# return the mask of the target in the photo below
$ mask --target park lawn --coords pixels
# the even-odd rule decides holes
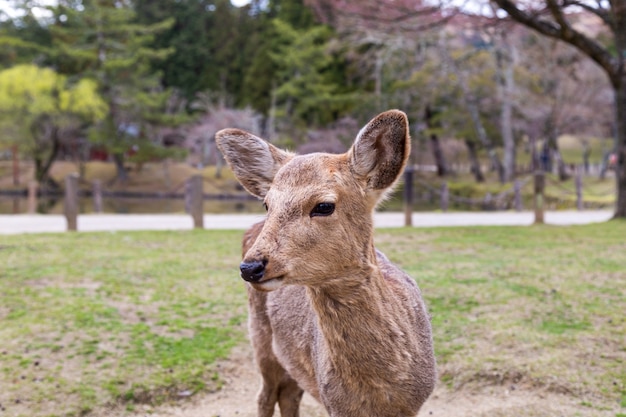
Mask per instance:
[[[217,359],[228,357],[231,347],[244,341],[246,313],[244,288],[237,276],[240,232],[218,232],[189,231],[168,233],[89,233],[0,236],[0,293],[2,297],[0,304],[0,362],[0,404],[12,415],[37,416],[60,416],[81,415],[107,404],[123,402],[130,410],[136,403],[156,403],[175,398],[183,398],[199,391],[220,389],[219,373],[211,366]]]
[[[227,358],[233,346],[245,342],[246,298],[243,284],[238,277],[241,231],[183,231],[173,232],[78,233],[0,236],[0,413],[15,416],[77,416],[112,407],[131,410],[138,404],[157,404],[220,388],[219,358]],[[549,390],[577,398],[582,408],[625,413],[626,391],[626,221],[571,227],[494,227],[376,230],[376,245],[417,280],[429,306],[432,317],[440,380],[454,390],[496,384]]]
[[[566,227],[544,226],[522,227],[499,227],[426,230],[389,230],[379,237],[379,247],[389,253],[391,259],[416,278],[428,303],[432,320],[440,380],[454,390],[500,383],[515,390],[521,386],[571,395],[579,400],[581,406],[604,411],[610,410],[622,417],[626,411],[626,262],[626,221],[613,221],[602,224]]]

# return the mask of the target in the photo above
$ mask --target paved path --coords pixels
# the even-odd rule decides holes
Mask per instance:
[[[167,214],[145,215],[88,214],[78,216],[78,231],[163,230],[184,230],[191,229],[193,225],[191,217],[187,215],[171,215]],[[533,224],[533,212],[454,212],[444,213],[420,212],[413,214],[412,220],[415,227],[478,226],[496,225],[509,226],[521,226]],[[62,232],[66,230],[66,221],[63,215],[0,215],[0,234],[55,232]],[[612,211],[559,211],[545,213],[546,223],[556,225],[583,224],[606,221],[612,217]],[[246,229],[263,218],[261,214],[205,214],[204,225],[206,229]],[[404,223],[404,213],[376,213],[375,218],[375,227],[402,227]]]

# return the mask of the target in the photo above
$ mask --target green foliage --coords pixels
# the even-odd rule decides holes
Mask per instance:
[[[129,161],[134,163],[141,164],[156,160],[161,160],[167,158],[181,159],[186,156],[186,152],[184,149],[176,148],[167,148],[163,146],[158,146],[149,141],[143,141],[137,143],[134,148],[136,151],[129,157]]]
[[[58,74],[52,70],[31,65],[18,65],[0,72],[0,127],[5,133],[2,138],[10,143],[18,144],[23,152],[35,156],[45,151],[55,138],[40,135],[40,130],[49,125],[52,129],[56,129],[85,122],[96,122],[103,119],[108,111],[108,107],[97,91],[97,85],[93,80],[83,79],[72,85],[65,76]]]
[[[52,8],[55,18],[51,31],[57,53],[57,60],[68,73],[88,74],[99,81],[100,92],[110,110],[103,121],[93,126],[89,136],[91,140],[107,148],[117,158],[119,179],[125,179],[126,174],[123,168],[124,153],[137,143],[156,136],[154,130],[158,126],[171,124],[172,120],[166,113],[166,107],[172,92],[162,89],[160,82],[160,74],[151,71],[151,62],[166,59],[174,50],[170,48],[155,49],[150,46],[157,34],[169,29],[173,23],[171,19],[144,25],[136,23],[136,14],[127,4],[90,1],[78,5],[71,2],[60,2],[58,6]]]
[[[29,7],[21,2],[13,2],[11,6],[17,9],[21,9],[22,15],[13,19],[3,19],[0,13],[0,68],[7,68],[15,65],[31,63],[35,62],[44,63],[46,55],[48,54],[51,43],[50,33],[45,23],[36,18]]]
[[[325,125],[336,119],[338,114],[345,110],[353,98],[350,94],[342,94],[340,84],[333,74],[335,57],[330,53],[330,43],[333,31],[325,26],[314,26],[306,30],[299,30],[279,19],[274,19],[273,23],[278,39],[283,40],[277,46],[276,50],[270,53],[270,57],[277,67],[277,87],[275,91],[277,102],[282,115],[300,122],[304,125],[314,126]]]
[[[416,109],[420,114],[427,105],[437,110],[432,121],[438,127],[434,130],[425,131],[425,136],[434,133],[440,136],[449,136],[472,140],[481,148],[476,131],[467,108],[463,103],[464,98],[458,79],[452,71],[440,71],[441,62],[433,59],[427,61],[410,75],[407,79],[394,82],[393,89],[398,90],[408,89],[421,93],[414,96],[409,109]],[[485,50],[471,51],[465,49],[453,51],[451,58],[456,60],[457,65],[464,68],[471,100],[478,104],[481,120],[489,138],[495,142],[500,140],[499,123],[497,118],[500,113],[495,97],[496,82],[490,54]]]
[[[164,86],[178,88],[189,102],[198,91],[210,90],[219,91],[222,76],[231,77],[230,69],[232,65],[225,53],[232,58],[236,48],[232,45],[236,22],[233,8],[227,0],[216,1],[215,4],[204,1],[183,0],[179,2],[138,0],[135,4],[136,19],[140,24],[147,25],[173,18],[174,23],[166,29],[155,34],[150,46],[157,49],[171,48],[172,52],[166,60],[151,61],[151,70],[163,74],[162,81]],[[226,80],[227,85],[222,86],[228,88],[230,83]],[[221,53],[221,57],[215,56]]]
[[[35,118],[43,114],[54,116],[60,116],[64,114],[78,116],[88,121],[102,120],[108,111],[107,105],[98,94],[97,85],[93,80],[83,79],[71,86],[68,82],[67,77],[60,75],[48,68],[42,68],[32,65],[19,65],[0,72],[0,109],[7,115],[17,116],[22,115]]]
[[[55,113],[60,111],[59,93],[64,87],[65,79],[49,69],[44,69],[31,65],[20,65],[0,72],[0,105],[3,112],[27,113],[35,116],[44,113]]]
[[[77,115],[89,121],[95,122],[104,118],[109,110],[107,105],[98,94],[98,87],[95,81],[88,79],[81,79],[74,87],[69,90],[59,92],[59,99],[60,109]]]

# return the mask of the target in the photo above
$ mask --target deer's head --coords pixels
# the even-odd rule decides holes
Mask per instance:
[[[217,144],[238,180],[251,194],[263,199],[268,213],[263,228],[254,243],[246,253],[240,266],[242,278],[260,290],[271,291],[285,284],[300,284],[314,286],[322,286],[347,277],[361,277],[368,273],[375,259],[372,237],[372,213],[376,205],[392,187],[404,169],[410,150],[407,118],[403,112],[393,110],[378,115],[360,131],[349,151],[339,155],[318,153],[298,156],[282,150],[251,134],[237,129],[226,129],[216,133]]]

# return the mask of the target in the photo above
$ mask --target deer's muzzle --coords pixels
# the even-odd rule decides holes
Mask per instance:
[[[245,281],[253,283],[258,282],[264,277],[265,272],[265,268],[267,264],[266,260],[255,260],[248,262],[242,262],[240,265],[241,276]]]

